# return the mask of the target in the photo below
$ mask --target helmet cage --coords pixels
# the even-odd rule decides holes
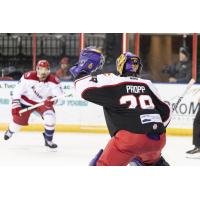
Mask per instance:
[[[120,75],[125,74],[123,73],[131,72],[136,74],[140,74],[142,68],[142,64],[140,58],[137,56],[129,52],[126,53],[122,54],[118,57],[118,58],[116,62],[117,71],[118,71]]]
[[[39,61],[38,62],[36,68],[37,76],[39,79],[44,80],[47,78],[50,73],[50,69],[49,64],[47,60],[41,60]]]
[[[101,69],[103,67],[105,60],[105,59],[101,51],[94,48],[92,48],[88,47],[88,48],[83,49],[80,55],[79,61],[78,65],[81,67],[90,69],[95,68],[97,68]]]

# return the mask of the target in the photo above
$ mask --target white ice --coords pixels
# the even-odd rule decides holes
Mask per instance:
[[[44,145],[43,137],[41,133],[35,132],[26,132],[16,133],[9,141],[4,141],[3,136],[3,132],[0,132],[0,165],[38,165],[77,166],[87,166],[89,162],[94,156],[100,148],[104,148],[109,138],[109,134],[100,134],[72,133],[56,133],[54,137],[54,142],[58,144],[58,150],[53,151],[46,147]],[[183,137],[167,136],[167,143],[163,151],[163,155],[168,162],[173,166],[200,166],[200,159],[190,159],[186,158],[185,152],[193,148],[192,143],[192,137]]]

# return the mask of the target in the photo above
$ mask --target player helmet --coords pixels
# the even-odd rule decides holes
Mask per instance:
[[[36,66],[36,69],[37,75],[40,80],[41,81],[47,80],[46,79],[50,73],[50,66],[48,61],[46,60],[39,60]]]
[[[37,64],[37,67],[41,67],[49,69],[50,67],[49,62],[46,60],[39,60]]]
[[[87,71],[91,71],[96,69],[97,68],[102,68],[103,64],[104,66],[105,59],[101,51],[94,47],[88,47],[84,49],[83,49],[80,54],[78,65],[79,66],[83,69],[85,69]]]
[[[129,52],[126,52],[122,54],[117,58],[116,63],[117,71],[118,71],[120,75],[124,75],[125,73],[130,72],[136,75],[137,77],[138,73],[139,75],[142,69],[142,66],[141,59],[136,55]]]

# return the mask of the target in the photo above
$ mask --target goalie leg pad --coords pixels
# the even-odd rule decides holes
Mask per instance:
[[[97,162],[96,165],[105,166],[125,166],[129,164],[133,158],[139,158],[140,161],[146,165],[150,165],[155,162],[159,160],[161,153],[161,151],[165,144],[165,140],[166,138],[165,134],[159,135],[160,139],[158,140],[151,139],[144,134],[137,134],[129,132],[124,130],[119,130],[115,136],[111,138],[104,150],[101,156]],[[138,162],[137,165],[139,165]]]
[[[98,159],[99,159],[103,152],[103,148],[102,150],[101,148],[94,158],[90,161],[89,166],[96,166],[96,163]]]
[[[161,156],[159,160],[156,162],[152,164],[146,164],[139,159],[138,158],[134,158],[129,164],[131,166],[170,166],[168,162]]]
[[[142,161],[136,158],[135,158],[128,164],[131,166],[146,166]]]
[[[136,157],[136,154],[137,146],[135,150],[135,137],[138,137],[139,134],[129,134],[131,133],[124,130],[120,130],[122,131],[118,131],[116,135],[110,139],[110,140],[106,146],[101,156],[97,162],[96,165],[99,166],[126,166],[132,159],[132,158]]]

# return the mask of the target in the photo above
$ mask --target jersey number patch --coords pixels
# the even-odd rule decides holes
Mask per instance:
[[[128,108],[130,109],[134,109],[139,105],[141,109],[153,109],[155,108],[155,104],[154,106],[152,99],[149,95],[141,95],[137,97],[131,94],[132,95],[124,95],[120,98],[119,102],[120,100],[120,105],[126,104],[129,103],[129,104]]]

